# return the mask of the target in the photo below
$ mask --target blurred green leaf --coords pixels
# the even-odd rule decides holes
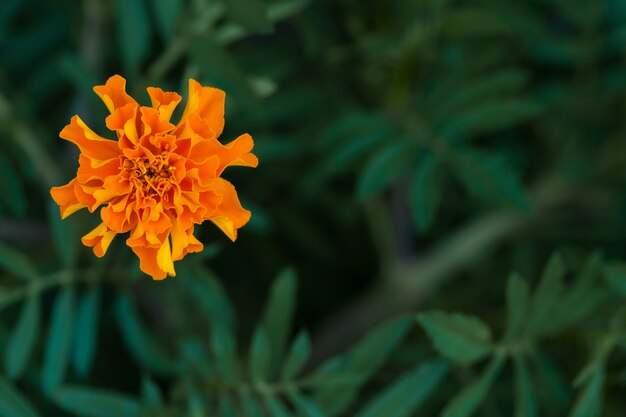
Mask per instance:
[[[389,139],[393,131],[386,126],[375,127],[377,128],[359,133],[361,131],[352,132],[344,138],[340,144],[335,145],[329,158],[324,167],[325,172],[340,172],[351,166],[351,164],[371,150],[378,144],[385,140]]]
[[[268,17],[268,8],[263,0],[230,0],[225,3],[228,16],[234,21],[240,24],[244,27],[254,32],[265,33],[272,32],[273,26]]]
[[[71,351],[71,344],[73,333],[73,326],[75,321],[74,302],[74,288],[71,286],[65,286],[56,297],[52,313],[49,333],[44,358],[42,373],[42,383],[44,392],[49,396],[52,396],[59,385],[64,381]]]
[[[386,322],[369,331],[363,338],[344,355],[329,359],[317,369],[311,377],[311,380],[318,381],[322,384],[316,391],[313,398],[315,403],[321,407],[325,414],[332,416],[338,415],[354,401],[359,389],[383,363],[396,348],[403,339],[410,328],[411,322],[410,318],[402,316]],[[327,381],[339,377],[342,381],[340,390],[333,386]]]
[[[181,280],[187,293],[193,298],[213,325],[223,326],[230,329],[234,326],[235,318],[235,314],[227,295],[220,283],[211,272],[201,266],[197,266],[191,269],[183,268],[179,269],[178,276]]]
[[[7,376],[12,379],[18,378],[23,372],[28,363],[36,343],[39,334],[41,310],[40,305],[40,300],[38,294],[31,294],[22,306],[17,323],[14,328],[6,348],[4,359]]]
[[[159,33],[164,41],[167,42],[171,41],[175,26],[183,6],[183,0],[151,0],[151,5],[154,12]]]
[[[93,284],[81,298],[77,309],[76,322],[74,330],[74,344],[73,365],[77,375],[83,378],[89,373],[96,351],[98,335],[101,300],[100,287]]]
[[[232,383],[238,378],[238,365],[236,353],[236,341],[229,329],[224,326],[218,325],[214,325],[212,329],[211,342],[212,351],[215,357],[216,366],[223,379]]]
[[[507,304],[507,315],[508,317],[506,331],[504,338],[506,340],[511,340],[519,337],[522,333],[526,318],[528,314],[529,302],[529,290],[526,282],[519,274],[513,273],[509,277],[506,290]]]
[[[399,176],[409,163],[411,159],[410,144],[404,141],[397,141],[385,147],[382,151],[375,153],[373,157],[367,164],[360,176],[357,188],[357,196],[360,198],[365,198],[384,189]]]
[[[294,391],[290,391],[288,395],[294,406],[299,413],[306,417],[325,417],[325,415],[314,402],[313,402],[303,395],[299,393]]]
[[[297,14],[303,10],[310,2],[310,0],[282,0],[278,1],[273,1],[267,5],[267,15],[270,21],[275,22],[287,18],[291,17]]]
[[[26,194],[17,171],[13,166],[4,156],[0,154],[0,201],[5,208],[6,206],[15,217],[22,217],[26,214],[27,206]]]
[[[443,191],[443,186],[438,159],[433,154],[427,154],[417,165],[414,171],[410,185],[409,196],[413,217],[418,229],[422,231],[426,231],[433,221],[440,204]]]
[[[133,305],[132,301],[128,295],[120,295],[115,304],[115,311],[119,327],[126,345],[128,349],[135,359],[142,367],[155,373],[155,374],[166,375],[173,372],[174,366],[170,358],[140,319]]]
[[[568,417],[597,417],[601,415],[602,405],[602,390],[605,378],[605,369],[600,366],[588,382],[576,401],[574,407]]]
[[[272,353],[271,363],[269,364],[271,373],[276,373],[284,354],[291,328],[295,306],[297,283],[296,272],[292,269],[286,269],[276,278],[270,290],[269,296],[261,322],[261,327],[265,330]]]
[[[302,369],[310,357],[311,351],[311,343],[309,335],[306,331],[301,331],[295,338],[288,355],[285,360],[282,370],[282,379],[288,380],[296,376]]]
[[[0,268],[21,278],[27,280],[35,280],[39,275],[35,266],[28,258],[25,254],[0,241]]]
[[[268,410],[270,411],[272,417],[289,417],[292,415],[281,401],[281,400],[275,397],[269,393],[265,393],[263,398]]]
[[[431,393],[439,386],[447,372],[448,368],[448,364],[442,361],[421,364],[413,370],[402,377],[371,399],[361,408],[356,417],[376,417],[380,416],[391,417],[407,417],[413,415]]]
[[[524,189],[517,176],[514,169],[499,155],[482,152],[466,148],[458,151],[454,154],[452,166],[459,180],[464,185],[468,192],[488,202],[505,203],[515,206],[530,213],[531,208],[526,196]]]
[[[142,378],[142,403],[148,407],[159,408],[163,407],[164,402],[161,391],[159,387],[153,379],[148,376],[144,375]]]
[[[486,74],[481,73],[479,77],[466,82],[459,88],[438,100],[431,103],[432,108],[429,107],[424,110],[430,115],[429,120],[437,124],[447,121],[462,112],[472,108],[496,97],[503,97],[514,93],[522,89],[528,82],[529,74],[521,68],[514,67],[510,68],[499,69]]]
[[[620,295],[626,297],[626,263],[618,262],[613,262],[605,267],[604,272],[604,278],[615,291]]]
[[[559,301],[560,296],[563,291],[566,269],[565,264],[559,253],[552,255],[545,268],[538,286],[532,297],[528,320],[528,328],[527,333],[530,337],[534,337],[542,333],[545,327],[545,323],[550,321],[552,313]]]
[[[493,349],[491,332],[488,326],[475,317],[458,314],[452,314],[439,311],[418,314],[417,319],[429,336],[438,352],[443,356],[459,364],[470,364],[479,360],[490,354]]]
[[[122,394],[104,390],[75,386],[63,386],[55,396],[55,400],[59,406],[66,410],[79,415],[87,417],[140,417],[140,407],[137,400],[128,396]]]
[[[519,354],[513,357],[515,373],[515,388],[516,392],[515,407],[515,417],[536,417],[538,410],[533,383],[528,369],[528,365],[525,358]]]
[[[11,383],[0,376],[0,414],[4,417],[38,417],[39,415],[25,396],[18,391]]]
[[[440,135],[446,137],[459,137],[457,136],[470,137],[485,134],[512,127],[519,124],[526,122],[538,116],[543,110],[543,106],[537,100],[530,98],[508,98],[506,99],[488,101],[474,106],[450,119],[439,131]]]
[[[143,0],[117,0],[116,3],[117,8],[116,13],[118,28],[117,36],[123,62],[126,69],[129,73],[134,74],[138,72],[141,64],[147,57],[150,51],[152,31],[150,24],[150,20]]]
[[[69,267],[73,266],[77,260],[78,256],[78,247],[77,242],[79,241],[73,232],[71,222],[62,220],[59,214],[59,206],[53,201],[49,199],[48,206],[48,218],[52,233],[52,237],[55,248],[61,259],[64,266]]]
[[[446,15],[441,22],[440,30],[445,36],[462,38],[480,36],[501,36],[510,32],[510,28],[503,22],[495,16],[491,15],[488,11],[478,8],[465,7],[457,9]]]
[[[250,373],[251,379],[255,382],[267,380],[270,373],[273,347],[271,345],[264,328],[260,327],[255,332],[253,336],[250,348],[249,359]]]
[[[505,359],[501,356],[497,356],[491,360],[487,368],[479,379],[466,386],[455,396],[450,400],[442,412],[441,417],[469,417],[475,412],[484,399],[502,369]]]

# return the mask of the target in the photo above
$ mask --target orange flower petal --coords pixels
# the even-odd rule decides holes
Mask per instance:
[[[158,111],[161,120],[168,122],[170,121],[172,113],[181,100],[181,96],[174,92],[164,92],[162,89],[153,87],[148,87],[147,90],[151,99],[152,107]]]
[[[126,80],[122,77],[118,75],[114,75],[108,79],[105,85],[93,87],[94,92],[102,99],[111,114],[112,114],[119,108],[131,103],[137,104],[135,100],[127,94],[125,90]]]
[[[247,223],[250,219],[251,213],[243,208],[240,203],[234,186],[229,182],[220,178],[216,178],[214,185],[215,191],[222,196],[222,201],[209,219],[215,224],[234,242],[237,237],[237,230]]]
[[[222,90],[210,87],[203,87],[196,81],[190,78],[189,83],[189,92],[186,106],[181,119],[181,123],[188,117],[195,113],[202,119],[206,121],[208,125],[214,133],[216,137],[220,136],[224,127],[224,114],[225,94]]]
[[[60,207],[60,214],[62,219],[64,219],[75,212],[87,206],[83,203],[79,202],[74,191],[74,187],[77,182],[76,177],[66,185],[52,188],[50,192],[53,199]]]
[[[167,273],[161,269],[158,265],[157,260],[157,256],[158,248],[145,247],[137,246],[132,248],[133,252],[137,255],[140,261],[140,267],[141,271],[151,276],[155,280],[161,280],[167,277]]]
[[[78,116],[73,116],[70,123],[60,133],[60,137],[77,145],[82,153],[88,157],[99,160],[107,160],[120,156],[120,151],[117,142],[103,138],[98,135],[89,128]]]
[[[84,245],[89,247],[93,247],[94,254],[98,257],[103,257],[107,251],[109,246],[116,234],[116,232],[112,231],[103,223],[99,225],[85,236],[83,236],[81,240]]]

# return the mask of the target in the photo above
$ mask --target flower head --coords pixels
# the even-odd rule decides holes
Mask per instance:
[[[235,165],[256,167],[259,161],[251,152],[254,144],[250,135],[244,134],[224,146],[217,140],[224,128],[224,91],[214,88],[204,87],[194,80],[189,80],[189,94],[186,106],[179,122],[174,125],[170,120],[174,110],[181,100],[181,96],[174,92],[165,92],[159,88],[147,88],[153,106],[141,106],[125,92],[125,79],[116,74],[102,86],[95,86],[94,90],[111,113],[106,119],[106,127],[117,134],[117,140],[106,139],[96,134],[76,115],[60,133],[60,137],[77,145],[80,149],[79,164],[76,177],[64,186],[51,188],[51,195],[60,207],[61,217],[65,218],[78,210],[85,208],[92,212],[102,205],[100,213],[102,223],[82,238],[84,245],[92,247],[97,257],[103,257],[116,234],[130,232],[126,242],[139,258],[141,270],[156,280],[175,275],[174,261],[182,259],[187,253],[202,251],[203,245],[193,235],[195,225],[209,219],[233,241],[237,238],[237,230],[248,222],[251,213],[241,207],[234,185],[220,177],[226,168]]]

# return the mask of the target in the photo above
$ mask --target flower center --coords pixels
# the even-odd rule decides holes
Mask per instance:
[[[170,165],[167,154],[161,154],[151,158],[145,157],[129,159],[125,159],[123,165],[123,169],[128,173],[128,177],[135,190],[147,197],[163,196],[163,194],[171,188],[173,173],[176,168]]]

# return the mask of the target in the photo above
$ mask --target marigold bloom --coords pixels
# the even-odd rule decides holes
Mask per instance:
[[[130,232],[126,242],[139,258],[141,270],[155,279],[163,279],[168,275],[175,276],[174,261],[182,259],[187,253],[202,251],[203,245],[193,235],[195,225],[209,219],[233,241],[237,238],[237,230],[248,222],[251,213],[241,207],[234,185],[220,177],[225,168],[234,165],[256,167],[258,163],[257,157],[251,153],[254,140],[246,133],[224,146],[217,139],[223,131],[225,94],[222,90],[202,86],[194,80],[189,79],[189,95],[182,117],[176,126],[169,120],[181,99],[180,95],[153,87],[147,88],[153,107],[141,106],[125,92],[125,79],[116,74],[102,86],[95,86],[94,90],[111,113],[106,119],[106,127],[117,134],[117,141],[103,138],[94,132],[76,115],[60,133],[60,137],[77,145],[80,149],[79,164],[76,177],[66,185],[52,188],[51,195],[58,205],[63,219],[80,209],[87,208],[91,213],[102,205],[100,213],[102,223],[82,238],[83,244],[92,247],[96,256],[103,257],[116,234]]]

